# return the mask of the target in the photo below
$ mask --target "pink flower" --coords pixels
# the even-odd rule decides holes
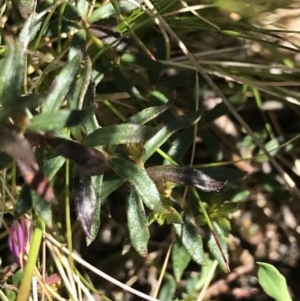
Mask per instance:
[[[8,242],[9,248],[13,256],[15,261],[19,266],[23,266],[23,254],[26,253],[26,248],[29,244],[32,232],[30,220],[26,219],[21,219],[14,221],[10,228],[10,234],[8,238]]]

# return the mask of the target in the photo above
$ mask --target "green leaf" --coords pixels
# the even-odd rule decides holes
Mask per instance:
[[[227,270],[229,259],[227,246],[226,242],[226,238],[224,232],[217,222],[213,221],[212,222],[213,226],[215,230],[215,232],[220,244],[220,246],[227,261],[228,262],[224,262],[224,259],[217,243],[215,239],[210,230],[211,229],[207,229],[206,234],[208,238],[208,247],[210,251],[218,262],[219,262],[220,267],[225,271]]]
[[[130,144],[138,143],[145,141],[154,135],[157,129],[145,125],[131,124],[122,124],[118,125],[114,125],[108,126],[98,129],[86,137],[84,144],[91,147],[95,146],[104,145]]]
[[[102,193],[103,179],[103,175],[95,175],[97,176],[92,176],[92,184],[95,190],[96,196],[95,212],[90,232],[91,234],[91,238],[89,237],[86,238],[87,245],[90,245],[91,243],[96,237],[99,231],[101,223],[100,216],[102,203],[104,199],[102,198],[101,197]]]
[[[232,187],[234,185],[229,185],[231,186],[230,189],[228,189],[224,192],[223,197],[224,200],[230,200],[230,202],[235,203],[241,202],[245,200],[250,194],[250,191],[243,188],[242,189],[240,185],[237,186],[239,187]]]
[[[70,61],[77,55],[78,51],[85,53],[86,47],[86,39],[87,39],[86,35],[87,35],[85,30],[83,29],[80,30],[79,29],[73,37],[68,54],[68,61]],[[78,0],[82,3],[87,3],[86,0]],[[88,55],[85,56],[88,57]],[[69,97],[68,100],[69,102]]]
[[[84,109],[88,109],[90,108],[94,109],[95,86],[95,84],[91,79],[84,97],[83,107]],[[90,134],[99,128],[99,125],[95,114],[92,115],[83,122],[83,127],[85,131],[86,135],[88,135]]]
[[[16,285],[20,284],[21,281],[23,276],[23,270],[21,269],[17,271],[16,271],[13,276],[12,278],[12,282],[15,286]]]
[[[167,139],[171,136],[177,131],[183,128],[191,126],[196,123],[200,120],[201,112],[199,111],[190,114],[171,119],[170,121],[166,123],[166,125],[162,128],[150,139],[144,144],[144,147],[146,151],[145,155],[143,157],[144,162],[149,158],[152,156],[152,155],[156,150],[158,148],[167,141]]]
[[[110,17],[115,14],[116,14],[116,12],[112,4],[110,2],[104,5],[101,5],[101,7],[93,11],[92,15],[89,17],[88,22],[90,23],[94,23],[100,20],[109,18]],[[118,2],[119,8],[122,14],[123,13],[127,13],[137,8],[135,6],[129,2],[124,0],[122,2],[122,0]]]
[[[277,301],[292,301],[292,300],[289,294],[285,277],[276,269],[273,265],[261,262],[256,262],[259,266],[258,273],[258,280],[263,289],[269,296],[273,298]]]
[[[220,182],[215,180],[211,178],[201,171],[189,167],[170,165],[164,165],[160,166],[156,166],[147,168],[147,172],[150,177],[155,181],[172,182],[177,183],[182,185],[186,185],[193,186],[203,191],[207,192],[218,191],[226,186],[227,182]]]
[[[172,264],[175,276],[176,281],[179,282],[184,271],[191,259],[191,256],[185,247],[182,243],[181,240],[177,239],[174,244],[172,252]]]
[[[273,157],[277,156],[280,154],[287,153],[291,151],[294,147],[295,147],[297,139],[295,142],[294,137],[298,135],[298,132],[297,134],[281,136],[272,139],[265,144],[265,148],[268,150],[269,154]],[[263,151],[259,149],[258,156],[260,157],[255,158],[255,161],[262,163],[267,162],[269,159],[265,156]],[[293,140],[294,142],[285,144],[288,140]],[[284,144],[284,148],[280,146]]]
[[[14,40],[10,37],[6,37],[6,42],[8,46],[8,53],[5,58],[1,61],[0,66],[0,100],[4,106],[13,102],[20,97],[23,79],[24,71],[24,52],[21,44],[19,40]]]
[[[42,113],[35,116],[30,120],[31,123],[27,130],[30,131],[50,131],[56,129],[60,129],[66,127],[71,127],[76,125],[83,121],[87,116],[92,114],[92,110],[69,110],[63,109],[53,114],[53,112]]]
[[[148,253],[147,249],[148,241],[150,237],[150,233],[148,227],[147,219],[144,208],[143,203],[139,195],[132,187],[129,194],[127,198],[127,221],[130,238],[133,246],[138,253],[143,257],[147,257]]]
[[[5,296],[7,299],[7,300],[11,301],[15,301],[17,297],[16,292],[13,292],[15,291],[8,289],[10,288],[6,288],[5,291]]]
[[[90,87],[92,68],[92,64],[90,59],[88,55],[86,55],[85,60],[85,66],[84,70],[82,74],[73,84],[71,88],[67,97],[68,101],[68,108],[74,110],[82,110],[86,94],[90,92],[89,85]],[[92,119],[92,114],[82,120],[82,123],[75,127],[71,129],[71,134],[78,140],[82,140],[82,134],[81,136],[82,129],[82,125],[84,125],[86,121]],[[90,111],[94,111],[94,106],[92,105],[84,110]]]
[[[47,176],[49,180],[52,180],[57,173],[63,165],[64,164],[66,160],[64,157],[60,156],[53,156],[51,157],[46,159],[44,163],[43,164],[43,170],[44,172]]]
[[[170,106],[174,103],[176,96],[176,92],[174,91],[170,100],[165,104],[160,106],[150,107],[147,108],[130,117],[126,120],[126,123],[139,124],[144,124],[154,119],[170,108]]]
[[[214,262],[215,261],[208,258],[207,259],[207,265],[201,267],[201,270],[200,277],[195,284],[195,286],[193,290],[192,291],[194,293],[199,292],[207,282],[208,277],[210,277],[211,272],[213,268]],[[190,294],[191,292],[191,290],[189,290]]]
[[[22,27],[20,32],[19,34],[19,38],[20,40],[24,46],[27,46],[30,41],[35,37],[37,33],[40,29],[42,25],[42,22],[41,15],[39,19],[37,19],[37,15],[34,11],[26,20]],[[46,2],[45,0],[44,3]],[[33,25],[34,23],[34,27]]]
[[[103,183],[102,189],[101,196],[102,199],[106,199],[110,194],[120,187],[125,183],[125,180],[117,176],[115,176],[105,180]]]
[[[169,157],[170,157],[176,162],[180,164],[181,161],[184,156],[190,147],[190,146],[193,141],[194,137],[194,132],[193,128],[189,128],[184,130],[177,135],[175,140],[172,141],[172,145],[169,149],[167,153]],[[170,162],[165,159],[164,160],[163,165],[170,165]]]
[[[174,300],[173,297],[176,291],[176,283],[174,279],[171,275],[166,274],[164,278],[164,282],[160,290],[159,295],[159,300],[167,301],[171,301]]]
[[[37,214],[42,218],[47,226],[50,227],[52,226],[52,212],[51,205],[49,202],[45,202],[35,191],[31,190],[32,205]]]
[[[79,13],[81,17],[86,17],[88,13],[89,9],[89,2],[85,0],[77,0],[76,2],[76,6]]]
[[[173,223],[181,224],[183,223],[182,218],[179,212],[174,209],[173,207],[170,207],[168,208],[170,212],[166,217],[166,219],[167,223],[171,224],[171,223],[175,224]]]
[[[201,265],[205,264],[206,262],[203,249],[203,243],[202,238],[198,231],[185,215],[184,214],[182,215],[184,224],[173,224],[173,225],[178,236],[182,243],[183,244],[194,261]]]
[[[82,54],[80,51],[61,71],[55,79],[52,84],[47,94],[46,99],[43,105],[42,110],[43,113],[57,111],[66,97],[73,82],[75,78],[81,62],[82,60]]]
[[[139,167],[135,164],[127,160],[121,158],[115,157],[111,157],[108,162],[115,173],[134,186],[137,192],[141,198],[148,208],[157,213],[166,214],[170,213],[163,205],[160,198],[160,195],[154,182],[150,179],[145,170]]]

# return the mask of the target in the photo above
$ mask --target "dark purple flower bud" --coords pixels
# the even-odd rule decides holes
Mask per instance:
[[[32,232],[30,220],[26,219],[21,219],[14,221],[10,228],[10,234],[8,238],[8,242],[9,248],[13,256],[16,263],[20,266],[22,266],[23,254],[26,253],[26,248],[29,244]]]

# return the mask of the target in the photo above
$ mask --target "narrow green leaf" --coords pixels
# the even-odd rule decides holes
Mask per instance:
[[[193,128],[187,128],[189,129],[184,129],[183,131],[176,135],[176,139],[172,141],[172,145],[168,151],[167,153],[169,157],[170,157],[176,162],[177,162],[179,165],[182,160],[182,159],[190,147],[191,143],[193,142],[194,136],[194,132]],[[164,160],[163,165],[170,165],[170,162],[165,159]]]
[[[203,243],[202,238],[198,231],[184,214],[182,215],[184,224],[173,224],[173,225],[178,236],[182,243],[185,247],[191,256],[193,260],[199,264],[200,265],[202,265],[206,263],[203,248]]]
[[[127,123],[140,124],[144,124],[154,119],[170,108],[170,107],[174,102],[176,98],[176,92],[174,91],[170,100],[165,104],[160,106],[150,107],[145,109],[130,117],[126,120]]]
[[[30,41],[35,37],[37,33],[40,29],[42,25],[42,19],[37,20],[37,16],[36,12],[33,12],[26,20],[22,27],[22,28],[19,34],[19,38],[23,45],[26,46],[27,46]],[[46,2],[48,1],[43,1]],[[34,23],[34,27],[33,25]]]
[[[75,57],[78,52],[79,51],[83,53],[85,52],[86,48],[86,32],[84,29],[80,29],[82,30],[77,31],[72,40],[72,43],[71,43],[68,55],[68,61],[70,61]],[[87,1],[85,0],[79,0],[79,2],[83,3],[87,3]]]
[[[35,191],[31,190],[32,205],[37,214],[42,218],[47,226],[50,227],[52,226],[52,212],[51,205],[49,202],[45,202]]]
[[[0,100],[4,106],[13,102],[20,97],[21,93],[21,89],[23,80],[24,70],[24,52],[21,44],[19,40],[14,40],[10,37],[6,37],[6,42],[8,46],[8,53],[5,58],[1,61],[0,66]]]
[[[217,238],[219,241],[220,246],[222,249],[224,255],[225,255],[227,262],[224,262],[224,259],[217,243],[209,228],[206,231],[206,235],[208,238],[208,247],[210,251],[218,262],[219,262],[220,267],[225,271],[227,270],[229,260],[227,244],[226,243],[226,238],[223,230],[216,221],[212,221],[213,227],[214,227]]]
[[[66,160],[64,157],[60,156],[53,156],[51,157],[46,159],[44,163],[43,164],[43,170],[45,174],[48,178],[50,180],[52,180],[57,173],[63,165],[64,164]]]
[[[13,276],[12,279],[12,283],[15,285],[19,285],[22,279],[23,275],[23,270],[21,269],[17,271],[16,271]]]
[[[185,247],[182,243],[181,240],[177,239],[174,244],[172,252],[172,264],[176,281],[179,282],[184,271],[191,259],[191,256]]]
[[[31,123],[27,130],[30,131],[50,131],[56,129],[60,129],[66,127],[71,127],[76,125],[83,121],[87,116],[92,114],[92,110],[70,110],[62,109],[55,113],[51,112],[42,113],[35,116],[30,120]]]
[[[209,259],[211,258],[207,258],[206,257],[207,265],[201,267],[201,273],[199,279],[198,277],[196,284],[195,282],[195,287],[190,291],[194,292],[199,292],[207,282],[208,277],[211,277],[208,275],[210,275],[213,268],[214,262],[214,260]]]
[[[182,224],[183,222],[182,218],[180,214],[177,210],[172,207],[170,207],[168,208],[170,212],[166,217],[166,219],[167,223],[172,224]]]
[[[151,137],[155,134],[156,130],[155,128],[144,125],[132,124],[122,124],[118,125],[113,125],[104,127],[97,130],[92,133],[85,138],[84,144],[91,147],[95,146],[104,145],[129,144],[133,144],[145,141]]]
[[[89,9],[89,2],[85,0],[77,0],[76,2],[76,6],[79,13],[81,17],[87,17],[87,16]]]
[[[15,293],[13,290],[12,290],[8,288],[6,288],[4,289],[5,295],[5,296],[8,300],[9,301],[15,301],[17,297],[16,291]]]
[[[90,245],[92,242],[96,237],[99,231],[101,223],[100,216],[102,203],[104,199],[102,198],[101,197],[102,193],[103,181],[103,175],[97,175],[91,177],[92,181],[92,184],[95,190],[96,197],[95,212],[93,219],[93,220],[90,231],[91,237],[87,237],[86,239],[87,245]]]
[[[150,139],[144,144],[144,147],[146,151],[145,155],[143,156],[143,160],[145,161],[152,156],[152,155],[156,150],[158,148],[167,141],[167,139],[171,136],[177,131],[183,128],[191,126],[196,123],[200,120],[201,112],[199,111],[190,114],[171,119],[170,121],[166,123],[166,125],[162,128]]]
[[[132,187],[129,194],[127,198],[127,220],[129,233],[132,244],[136,251],[143,257],[147,257],[148,253],[147,249],[148,241],[150,237],[150,233],[148,227],[147,219],[144,208],[143,203],[139,195]]]
[[[176,283],[174,279],[171,275],[167,274],[166,273],[165,277],[164,282],[160,290],[159,295],[159,300],[167,301],[171,301],[174,300],[174,295],[176,291]]]
[[[87,90],[84,97],[83,108],[86,109],[90,109],[90,108],[94,109],[95,88],[95,82],[91,79],[88,86]],[[99,128],[99,125],[95,114],[92,115],[83,122],[83,127],[85,131],[86,135],[88,135],[90,134]]]
[[[74,110],[82,110],[84,101],[86,94],[90,92],[89,87],[91,80],[92,66],[91,61],[88,55],[85,55],[85,65],[84,70],[81,76],[73,83],[71,88],[67,97],[68,101],[68,108]],[[76,126],[71,129],[71,134],[78,140],[82,141],[82,125],[84,125],[86,121],[92,119],[92,114],[81,121],[83,123]],[[93,111],[95,107],[91,106],[83,110]]]
[[[109,18],[110,17],[116,13],[116,12],[112,4],[110,2],[104,5],[101,5],[101,7],[93,11],[92,15],[89,17],[88,22],[90,23],[94,23],[100,20]],[[122,14],[123,13],[127,13],[137,8],[135,6],[129,2],[124,0],[122,0],[118,2],[119,8]]]
[[[117,176],[115,176],[105,180],[103,183],[101,195],[101,199],[105,199],[113,192],[120,187],[125,183],[125,180]]]
[[[256,262],[259,266],[258,273],[258,280],[263,289],[269,296],[273,298],[277,301],[292,301],[292,300],[289,294],[285,277],[272,265],[267,263],[261,262]]]
[[[154,182],[150,179],[145,170],[139,167],[134,163],[124,159],[116,157],[111,157],[108,162],[115,173],[134,186],[137,192],[147,207],[148,207],[153,211],[157,213],[166,214],[170,213],[163,205],[160,198],[160,195]]]
[[[298,139],[294,140],[295,136],[299,135],[297,134],[299,133],[294,133],[292,134],[285,134],[284,136],[280,136],[272,139],[265,144],[265,147],[268,151],[271,156],[275,157],[281,154],[290,152],[296,145]],[[255,161],[262,163],[267,162],[269,159],[265,156],[263,151],[259,149],[258,156],[260,156],[256,158]],[[293,142],[286,144],[285,143],[290,140],[293,140]],[[280,146],[285,145],[282,147]]]
[[[52,84],[47,94],[46,99],[43,105],[42,110],[43,113],[57,111],[66,97],[73,82],[75,78],[81,62],[82,60],[82,54],[80,51],[61,71],[55,79]]]

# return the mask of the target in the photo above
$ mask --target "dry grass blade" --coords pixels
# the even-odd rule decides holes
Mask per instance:
[[[47,242],[47,246],[61,256],[59,252],[60,249],[63,252],[68,255],[71,255],[74,260],[92,272],[122,289],[139,297],[143,299],[143,300],[154,301],[160,301],[157,299],[149,296],[126,285],[117,280],[110,276],[104,273],[98,269],[91,265],[74,253],[70,253],[70,251],[65,247],[57,241],[50,235],[46,233],[45,238],[46,236]],[[71,285],[62,268],[60,263],[59,263],[57,258],[56,257],[57,268],[59,268],[62,272],[64,276],[63,279],[69,284],[68,289],[70,289]]]
[[[160,15],[152,4],[149,0],[145,0],[146,5],[148,6],[149,10],[145,10],[149,15],[158,20],[160,23],[175,41],[183,52],[189,59],[193,64],[197,70],[203,77],[210,86],[215,93],[220,97],[230,112],[238,121],[245,129],[255,142],[268,158],[273,165],[281,176],[289,188],[300,198],[300,191],[293,180],[283,169],[277,162],[269,153],[268,151],[252,130],[237,111],[235,109],[218,87],[213,81],[207,73],[201,66],[195,58],[186,47],[170,27]],[[129,1],[133,3],[136,1]],[[139,4],[138,7],[142,7]]]

